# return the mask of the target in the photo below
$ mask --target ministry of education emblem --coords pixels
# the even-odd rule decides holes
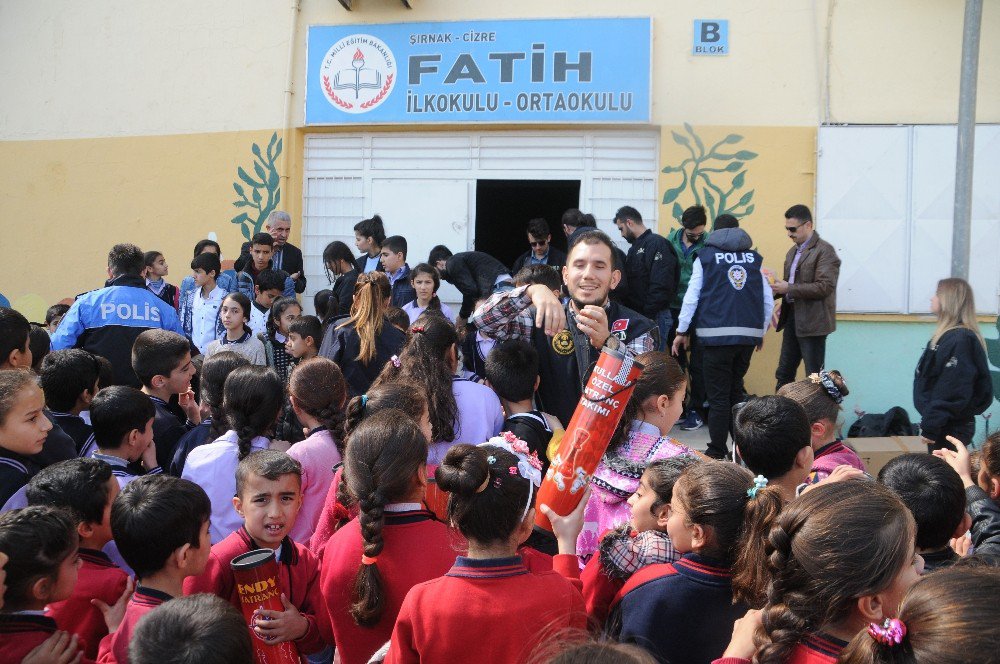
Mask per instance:
[[[333,45],[323,58],[320,68],[320,82],[326,98],[334,107],[346,113],[357,114],[368,112],[381,105],[393,90],[398,74],[394,54],[383,41],[374,36],[363,34],[355,34],[343,38]]]
[[[552,347],[555,352],[561,355],[569,355],[573,353],[575,349],[575,345],[572,336],[568,329],[561,331],[554,336],[552,340]]]

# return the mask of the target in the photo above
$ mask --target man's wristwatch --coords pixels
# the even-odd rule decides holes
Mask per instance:
[[[675,331],[675,336],[678,336],[685,337],[689,336],[689,332],[683,332],[677,331],[676,333]]]
[[[607,339],[603,346],[611,350],[618,351],[620,350],[622,343],[620,339],[616,336],[612,334]]]

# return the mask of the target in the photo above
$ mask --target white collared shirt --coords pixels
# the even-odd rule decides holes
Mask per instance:
[[[216,327],[218,319],[218,312],[227,291],[217,286],[209,293],[208,298],[202,297],[202,288],[197,288],[193,296],[192,319],[192,340],[198,349],[207,349],[209,343],[217,338],[216,333]]]

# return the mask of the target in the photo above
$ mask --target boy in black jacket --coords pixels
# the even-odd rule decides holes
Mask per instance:
[[[444,245],[437,245],[430,252],[428,263],[438,269],[442,278],[455,286],[464,295],[459,315],[460,321],[466,321],[473,312],[477,301],[487,298],[506,282],[511,282],[511,276],[506,266],[492,256],[483,252],[473,251],[454,254]]]

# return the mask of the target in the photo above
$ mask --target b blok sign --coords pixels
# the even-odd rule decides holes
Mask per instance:
[[[447,123],[649,123],[651,99],[651,19],[645,18],[598,19],[524,20],[336,26],[313,26],[309,29],[306,98],[306,125]]]

